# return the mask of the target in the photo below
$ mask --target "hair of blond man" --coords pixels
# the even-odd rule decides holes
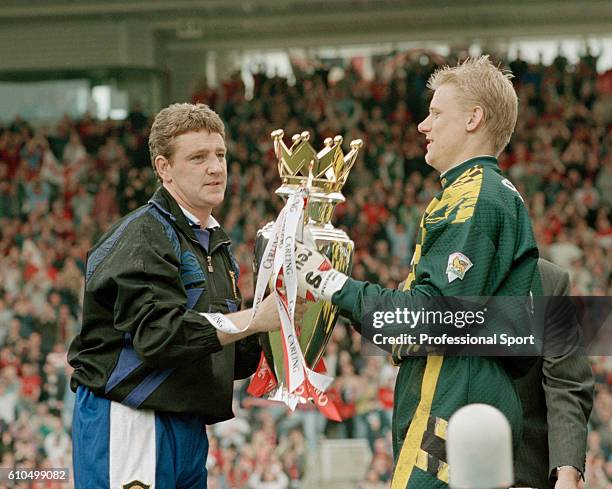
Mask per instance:
[[[185,133],[204,130],[210,133],[218,133],[225,139],[225,129],[222,121],[218,114],[207,105],[203,104],[175,103],[161,110],[154,119],[151,129],[148,142],[152,167],[159,180],[155,164],[156,156],[163,156],[172,164],[175,138]]]
[[[460,93],[460,104],[469,110],[477,106],[481,107],[484,113],[483,128],[490,139],[495,156],[499,155],[509,142],[515,127],[518,115],[518,98],[511,82],[513,75],[508,70],[502,70],[491,63],[487,54],[476,58],[467,58],[464,62],[453,67],[445,66],[435,71],[430,77],[427,84],[428,88],[434,91],[441,86],[450,83],[457,87]]]

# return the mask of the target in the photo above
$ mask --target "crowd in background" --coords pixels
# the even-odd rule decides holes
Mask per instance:
[[[0,467],[71,467],[70,448],[71,410],[74,396],[68,385],[70,369],[65,360],[67,346],[79,327],[86,252],[114,220],[147,201],[156,188],[146,145],[151,116],[135,106],[125,121],[65,118],[49,126],[36,127],[18,118],[0,127]],[[420,215],[439,187],[438,177],[424,162],[424,138],[415,128],[428,112],[427,78],[438,65],[455,61],[423,52],[409,52],[375,60],[373,80],[364,78],[357,63],[345,63],[342,77],[332,77],[323,63],[296,73],[296,83],[290,86],[286,79],[254,73],[253,99],[245,99],[245,87],[239,75],[232,76],[215,89],[207,87],[194,94],[194,101],[209,103],[227,123],[228,183],[225,202],[214,214],[231,236],[241,270],[239,285],[247,304],[253,293],[252,258],[257,228],[274,219],[283,202],[270,191],[280,185],[270,132],[281,127],[288,136],[308,129],[318,150],[324,138],[341,134],[346,142],[360,137],[366,143],[343,191],[348,201],[337,207],[333,223],[347,232],[356,246],[352,276],[394,287],[407,276]],[[549,65],[527,63],[518,57],[509,63],[520,100],[519,121],[511,142],[498,161],[523,196],[529,209],[541,254],[571,271],[572,295],[610,295],[612,229],[610,221],[612,190],[612,72],[597,74],[595,57],[587,53],[576,65],[559,56]],[[329,371],[337,375],[331,391],[345,418],[342,423],[327,421],[308,404],[290,415],[280,405],[248,396],[245,382],[236,386],[236,419],[210,427],[209,484],[210,489],[283,489],[300,487],[320,438],[365,437],[373,457],[359,488],[364,489],[386,488],[392,471],[389,429],[395,371],[386,358],[360,355],[361,340],[348,324],[340,320],[324,357]],[[603,356],[592,358],[597,392],[588,439],[587,488],[608,489],[612,480],[612,363]]]

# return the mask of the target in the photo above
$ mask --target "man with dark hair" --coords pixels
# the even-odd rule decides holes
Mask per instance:
[[[594,386],[593,374],[587,357],[570,353],[558,356],[543,356],[531,369],[526,376],[517,380],[516,385],[522,402],[524,419],[523,437],[515,455],[515,486],[563,489],[577,489],[584,473],[587,436],[587,426],[593,402]],[[568,296],[570,282],[568,272],[548,261],[539,258],[538,263],[544,297]],[[563,315],[567,308],[559,307],[557,301],[551,300],[546,310],[545,320],[547,325],[563,324],[569,319]]]
[[[134,487],[175,488],[206,488],[206,458],[209,447],[204,426],[231,418],[233,381],[253,374],[261,352],[255,332],[273,331],[281,327],[274,298],[263,299],[251,322],[251,310],[240,311],[241,298],[236,285],[239,270],[230,249],[230,239],[210,212],[223,201],[227,177],[224,127],[218,115],[205,105],[175,104],[160,111],[153,124],[149,141],[152,165],[162,185],[147,204],[119,220],[88,253],[82,327],[69,349],[69,363],[75,368],[70,387],[77,392],[73,424],[73,449],[75,488],[110,489]]]

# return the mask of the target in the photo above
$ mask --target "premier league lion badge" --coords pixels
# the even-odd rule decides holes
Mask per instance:
[[[448,263],[446,271],[449,283],[453,282],[456,279],[464,280],[463,279],[466,273],[473,265],[471,261],[468,257],[463,254],[459,252],[455,252],[448,256]]]

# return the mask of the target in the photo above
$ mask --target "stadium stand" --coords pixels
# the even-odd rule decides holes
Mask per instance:
[[[146,202],[156,187],[147,153],[148,116],[136,107],[124,121],[64,118],[53,125],[36,127],[18,117],[0,128],[0,467],[70,467],[70,426],[73,395],[68,386],[70,369],[65,360],[67,345],[79,327],[85,257],[88,249],[116,218]],[[349,65],[340,81],[331,82],[323,65],[313,73],[296,73],[297,83],[255,72],[253,100],[247,100],[240,76],[231,76],[217,90],[209,88],[194,94],[193,101],[210,103],[228,124],[228,197],[216,216],[230,233],[241,269],[239,286],[247,302],[252,296],[252,255],[257,229],[274,218],[282,203],[269,193],[279,185],[270,132],[282,127],[287,135],[309,129],[318,147],[325,137],[343,134],[345,141],[361,137],[366,146],[344,189],[348,201],[337,208],[334,222],[355,240],[356,251],[353,276],[394,287],[407,276],[419,216],[439,184],[423,160],[424,138],[415,130],[427,107],[426,79],[437,65],[457,58],[399,56],[379,59],[374,80],[368,81]],[[542,254],[571,271],[572,295],[610,295],[612,228],[609,215],[612,202],[612,72],[597,74],[592,55],[573,65],[560,56],[550,65],[528,64],[519,58],[510,62],[520,100],[519,121],[515,135],[499,161],[527,201]],[[248,396],[244,382],[235,390],[236,419],[210,427],[209,482],[210,489],[281,489],[302,487],[307,465],[317,451],[320,438],[365,438],[372,460],[357,488],[383,489],[392,472],[390,425],[395,370],[385,358],[360,356],[360,337],[340,320],[326,353],[327,367],[337,375],[331,392],[343,411],[343,423],[328,422],[308,405],[290,415],[282,406]],[[612,480],[612,361],[604,356],[592,358],[597,394],[590,426],[586,479],[588,488],[605,489]]]

